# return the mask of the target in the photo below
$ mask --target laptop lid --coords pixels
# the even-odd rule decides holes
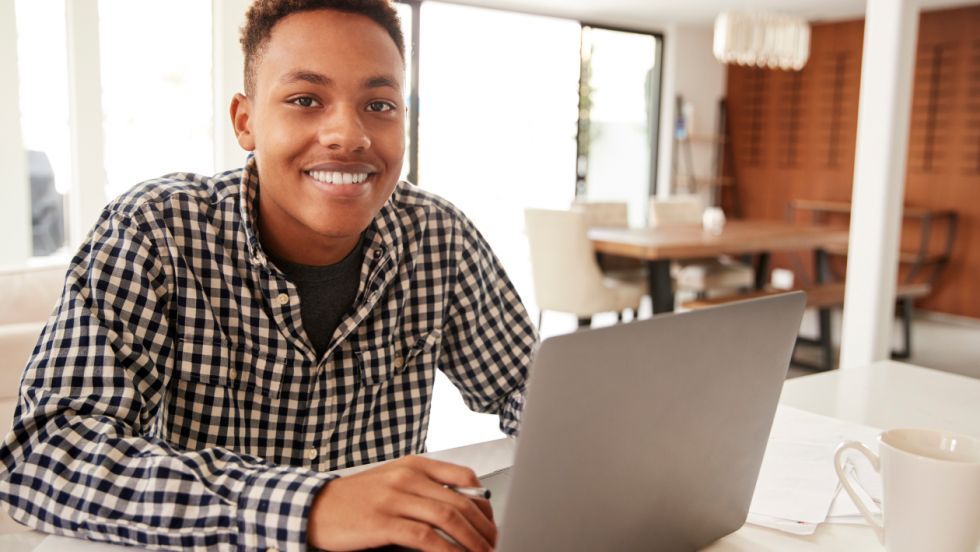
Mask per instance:
[[[797,292],[555,337],[545,341],[535,356],[505,511],[497,549],[501,552],[627,550],[694,551],[740,528],[745,521],[805,305],[806,294]]]

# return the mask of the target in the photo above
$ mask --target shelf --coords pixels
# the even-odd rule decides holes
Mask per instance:
[[[704,135],[690,135],[682,139],[674,138],[679,142],[703,143],[716,144],[726,143],[726,138],[722,136]]]

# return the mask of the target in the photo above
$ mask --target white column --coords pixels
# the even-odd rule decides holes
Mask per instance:
[[[917,0],[867,0],[855,163],[840,368],[846,369],[889,358],[893,323],[900,232],[905,183],[905,174],[919,8]]]
[[[0,74],[5,75],[0,81],[0,191],[3,199],[0,204],[0,265],[22,265],[32,255],[32,225],[29,180],[21,130],[21,114],[19,104],[19,82],[15,9],[13,1],[1,1],[0,6]]]
[[[239,146],[234,133],[229,113],[232,98],[235,93],[244,93],[243,80],[244,60],[239,40],[239,28],[243,23],[250,0],[212,0],[213,94],[213,123],[214,167],[215,173],[243,166],[248,153]]]
[[[106,175],[104,163],[104,144],[100,54],[98,0],[65,0],[67,33],[69,106],[69,121],[74,189],[70,193],[70,250],[79,245],[98,219],[107,202],[106,191]]]

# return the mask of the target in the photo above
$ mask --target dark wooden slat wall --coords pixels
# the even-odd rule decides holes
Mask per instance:
[[[726,210],[748,219],[783,219],[787,202],[796,199],[850,201],[852,191],[864,22],[860,20],[813,25],[810,60],[804,69],[798,72],[730,66],[728,71],[729,141],[726,167],[737,178],[737,205],[729,193],[722,196]],[[924,12],[920,19],[909,143],[905,205],[937,210],[947,209],[959,212],[959,230],[951,264],[942,275],[932,296],[919,302],[921,308],[980,319],[980,30],[980,5],[965,8]],[[903,229],[903,246],[911,250],[918,240],[918,227],[912,222]],[[773,255],[774,267],[793,268],[788,254]],[[843,259],[836,259],[834,269],[843,274],[845,265]],[[808,255],[801,255],[805,268],[810,269]]]

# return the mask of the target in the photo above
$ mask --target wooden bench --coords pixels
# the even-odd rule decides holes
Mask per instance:
[[[823,361],[819,364],[794,359],[792,364],[823,371],[831,369],[833,365],[833,358],[830,325],[829,309],[843,306],[846,286],[842,281],[828,284],[809,286],[792,290],[769,289],[721,297],[693,300],[682,303],[682,308],[697,309],[722,305],[734,302],[788,293],[792,291],[803,291],[807,293],[807,307],[817,308],[821,310],[819,335],[816,339],[797,337],[797,345],[802,344],[815,346],[821,348]],[[931,284],[924,282],[909,284],[898,284],[895,294],[896,299],[902,303],[904,343],[903,349],[892,353],[893,358],[906,358],[910,355],[911,327],[915,299],[928,296],[931,292]]]
[[[958,222],[957,212],[947,210],[935,211],[905,206],[903,210],[903,223],[919,224],[918,240],[904,240],[899,254],[899,262],[909,268],[900,283],[907,284],[923,281],[933,284],[948,264],[952,253]],[[843,220],[849,217],[851,209],[850,203],[827,201],[798,200],[789,202],[786,209],[786,222],[794,223],[796,212],[810,211],[813,225],[824,225],[830,223],[833,216]],[[827,247],[825,251],[830,255],[847,256],[847,245]],[[933,247],[933,231],[938,226],[944,233],[941,242],[941,247]],[[802,271],[798,258],[794,256],[792,260],[797,274],[806,281],[806,272]]]
[[[909,358],[911,351],[911,326],[915,300],[930,295],[939,276],[949,263],[953,247],[958,220],[957,212],[949,211],[934,211],[906,206],[903,210],[903,221],[918,225],[917,240],[903,240],[898,259],[904,274],[899,280],[895,296],[902,306],[904,346],[901,350],[892,352],[892,357],[899,359]],[[844,305],[844,278],[833,273],[827,256],[847,256],[847,245],[827,247],[817,252],[813,279],[809,276],[796,252],[789,253],[801,290],[808,292],[807,306],[819,309],[819,335],[817,339],[799,338],[798,343],[816,346],[823,350],[823,362],[818,364],[808,363],[794,360],[794,364],[822,370],[830,369],[833,365],[832,360],[830,332],[830,309]],[[849,223],[851,204],[844,202],[797,200],[789,203],[786,209],[786,222],[793,223],[798,212],[810,212],[812,225],[819,226]],[[776,290],[764,290],[735,296],[684,302],[682,306],[688,308],[700,308],[785,292]],[[933,231],[937,226],[945,231],[938,248],[933,246]],[[915,226],[906,227],[909,236],[915,236]]]

